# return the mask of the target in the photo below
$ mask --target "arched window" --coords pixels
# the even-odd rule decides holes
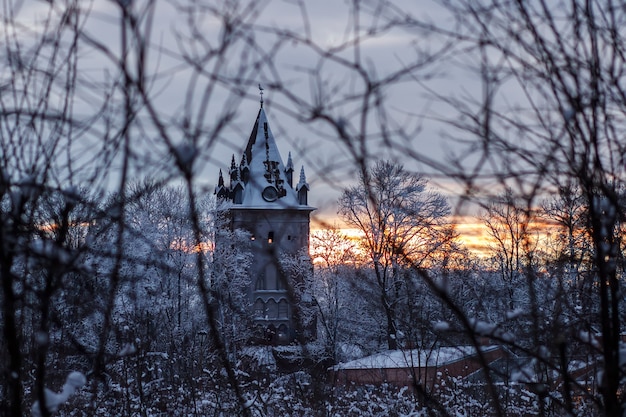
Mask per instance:
[[[255,318],[259,319],[263,319],[265,316],[265,305],[261,299],[257,299],[254,304],[254,314]]]
[[[265,289],[269,290],[273,290],[278,288],[277,281],[277,269],[275,264],[268,262],[265,266]]]
[[[243,198],[243,187],[239,184],[236,185],[234,192],[234,204],[242,204]]]
[[[278,275],[276,285],[277,283],[276,289],[280,290],[284,290],[287,289],[286,278],[286,277],[282,275]]]
[[[289,316],[289,305],[286,299],[281,299],[278,305],[278,318],[283,319],[287,319]]]
[[[264,274],[261,274],[257,277],[255,285],[255,290],[266,290],[267,288],[266,282]]]
[[[273,299],[269,299],[267,303],[267,317],[270,319],[274,319],[278,318],[278,305]]]

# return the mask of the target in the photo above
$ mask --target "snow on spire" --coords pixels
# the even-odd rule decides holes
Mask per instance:
[[[302,165],[300,173],[300,179],[296,189],[298,200],[299,205],[308,205],[308,196],[309,186],[306,181],[306,177],[304,169]]]
[[[242,181],[247,184],[249,180],[250,170],[245,151],[242,156],[242,159],[240,165],[240,176]]]
[[[233,203],[238,204],[242,204],[244,185],[240,178],[240,173],[238,169],[234,171],[234,178],[231,183],[231,190],[233,201]]]
[[[224,181],[222,170],[220,168],[218,181],[218,185],[215,189],[214,194],[219,198],[228,198],[229,194],[229,192],[225,186]]]
[[[231,166],[229,172],[231,187],[232,188],[234,182],[238,180],[238,171],[239,171],[236,164],[234,154],[232,156],[231,162]]]
[[[264,108],[260,108],[245,149],[245,159],[242,157],[238,170],[238,178],[233,177],[228,189],[229,195],[235,205],[241,203],[242,207],[269,208],[281,210],[287,207],[302,207],[294,188],[298,180],[292,175],[290,184],[288,172],[293,169],[293,159],[286,160],[287,164],[283,162],[273,134]],[[241,198],[239,203],[235,203],[236,189],[241,189]],[[275,203],[280,200],[280,204]]]

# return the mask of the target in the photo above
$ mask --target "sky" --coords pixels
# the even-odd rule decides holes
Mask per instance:
[[[335,204],[343,187],[353,184],[358,175],[353,161],[334,131],[323,122],[305,123],[307,105],[319,101],[332,108],[333,117],[347,119],[349,129],[357,125],[361,102],[354,98],[364,89],[345,66],[338,65],[309,46],[287,41],[278,44],[275,37],[266,33],[278,28],[309,36],[312,42],[323,48],[337,47],[351,38],[353,23],[349,10],[350,2],[333,0],[304,1],[304,8],[295,0],[247,1],[250,13],[246,18],[258,28],[254,41],[266,52],[276,47],[278,51],[271,55],[271,65],[260,70],[246,69],[236,93],[219,87],[214,90],[204,111],[197,113],[208,82],[200,80],[194,84],[193,72],[175,56],[184,50],[190,53],[199,53],[198,35],[188,30],[194,25],[168,1],[156,1],[150,35],[152,46],[148,56],[151,90],[158,113],[178,124],[186,114],[192,114],[191,121],[210,129],[223,114],[233,110],[233,120],[214,143],[204,140],[199,143],[201,155],[197,164],[198,183],[205,192],[212,192],[216,184],[219,169],[228,170],[233,153],[239,162],[259,107],[259,83],[264,86],[264,106],[283,158],[291,151],[297,173],[303,164],[311,187],[310,203],[319,208],[314,214],[314,227],[320,220],[329,225],[337,222]],[[444,164],[448,155],[457,152],[457,144],[449,139],[449,126],[439,120],[448,116],[452,110],[434,96],[441,94],[480,94],[475,83],[449,59],[416,72],[416,77],[384,90],[386,116],[403,128],[408,135],[389,146],[384,146],[375,138],[369,140],[368,154],[373,158],[391,159],[403,164],[406,169],[427,175],[434,190],[449,196],[453,209],[457,211],[455,196],[460,191],[459,187],[428,165],[417,161],[401,150],[403,146],[426,158]],[[444,44],[434,35],[406,24],[362,41],[359,51],[365,68],[379,79],[398,70],[419,55],[437,52]],[[119,55],[119,6],[113,1],[99,0],[80,4],[89,13],[83,23],[86,33]],[[393,0],[393,4],[403,13],[444,26],[452,20],[436,1]],[[157,162],[165,159],[163,145],[148,139],[138,145],[136,172],[158,175]],[[99,50],[87,48],[81,50],[82,74],[95,81],[106,80],[111,63]],[[33,0],[25,2],[20,14],[23,21],[35,28],[52,7],[59,14],[63,11],[51,3]],[[193,22],[210,43],[223,36],[223,28],[218,20],[207,17]],[[259,58],[247,56],[246,44],[241,44],[233,48],[224,65],[224,74],[235,72],[241,62]],[[396,13],[361,14],[361,26],[379,29],[386,19],[403,15]],[[376,133],[378,115],[374,114],[367,131]],[[348,59],[354,58],[354,47],[336,55]],[[279,77],[286,89],[278,92],[271,87]],[[131,7],[140,14],[145,2],[133,1]],[[378,1],[362,1],[364,8],[374,8]],[[215,62],[207,60],[206,69],[214,68]],[[219,7],[232,2],[208,2]],[[150,136],[149,126],[144,133]],[[189,110],[184,103],[192,103]],[[473,219],[462,219],[467,224]]]

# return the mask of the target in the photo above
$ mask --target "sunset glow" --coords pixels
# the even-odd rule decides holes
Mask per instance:
[[[488,257],[492,250],[490,247],[492,239],[484,223],[478,218],[474,216],[454,216],[452,221],[458,234],[458,241],[473,255],[482,258]],[[555,225],[544,222],[537,222],[529,227],[529,232],[533,238],[543,241],[554,231]],[[356,228],[342,227],[338,224],[337,228],[345,237],[356,244],[365,235],[362,231]],[[312,234],[317,231],[324,230],[324,227],[312,228]]]
[[[489,238],[484,224],[480,222],[477,218],[470,216],[455,216],[455,229],[459,236],[459,241],[473,254],[477,256],[484,257],[488,255],[489,250]]]

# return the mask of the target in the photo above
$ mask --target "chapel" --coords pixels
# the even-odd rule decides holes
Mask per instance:
[[[215,193],[220,203],[225,203],[229,225],[233,229],[243,229],[249,232],[251,257],[249,298],[254,326],[255,340],[274,345],[290,343],[301,335],[307,338],[312,338],[314,325],[310,322],[303,324],[301,304],[308,302],[303,294],[305,276],[313,271],[308,255],[310,223],[310,214],[315,209],[308,204],[309,187],[303,165],[294,183],[294,166],[290,152],[285,165],[279,151],[264,108],[261,90],[260,107],[251,133],[239,163],[233,154],[228,174],[228,186],[221,169]]]

